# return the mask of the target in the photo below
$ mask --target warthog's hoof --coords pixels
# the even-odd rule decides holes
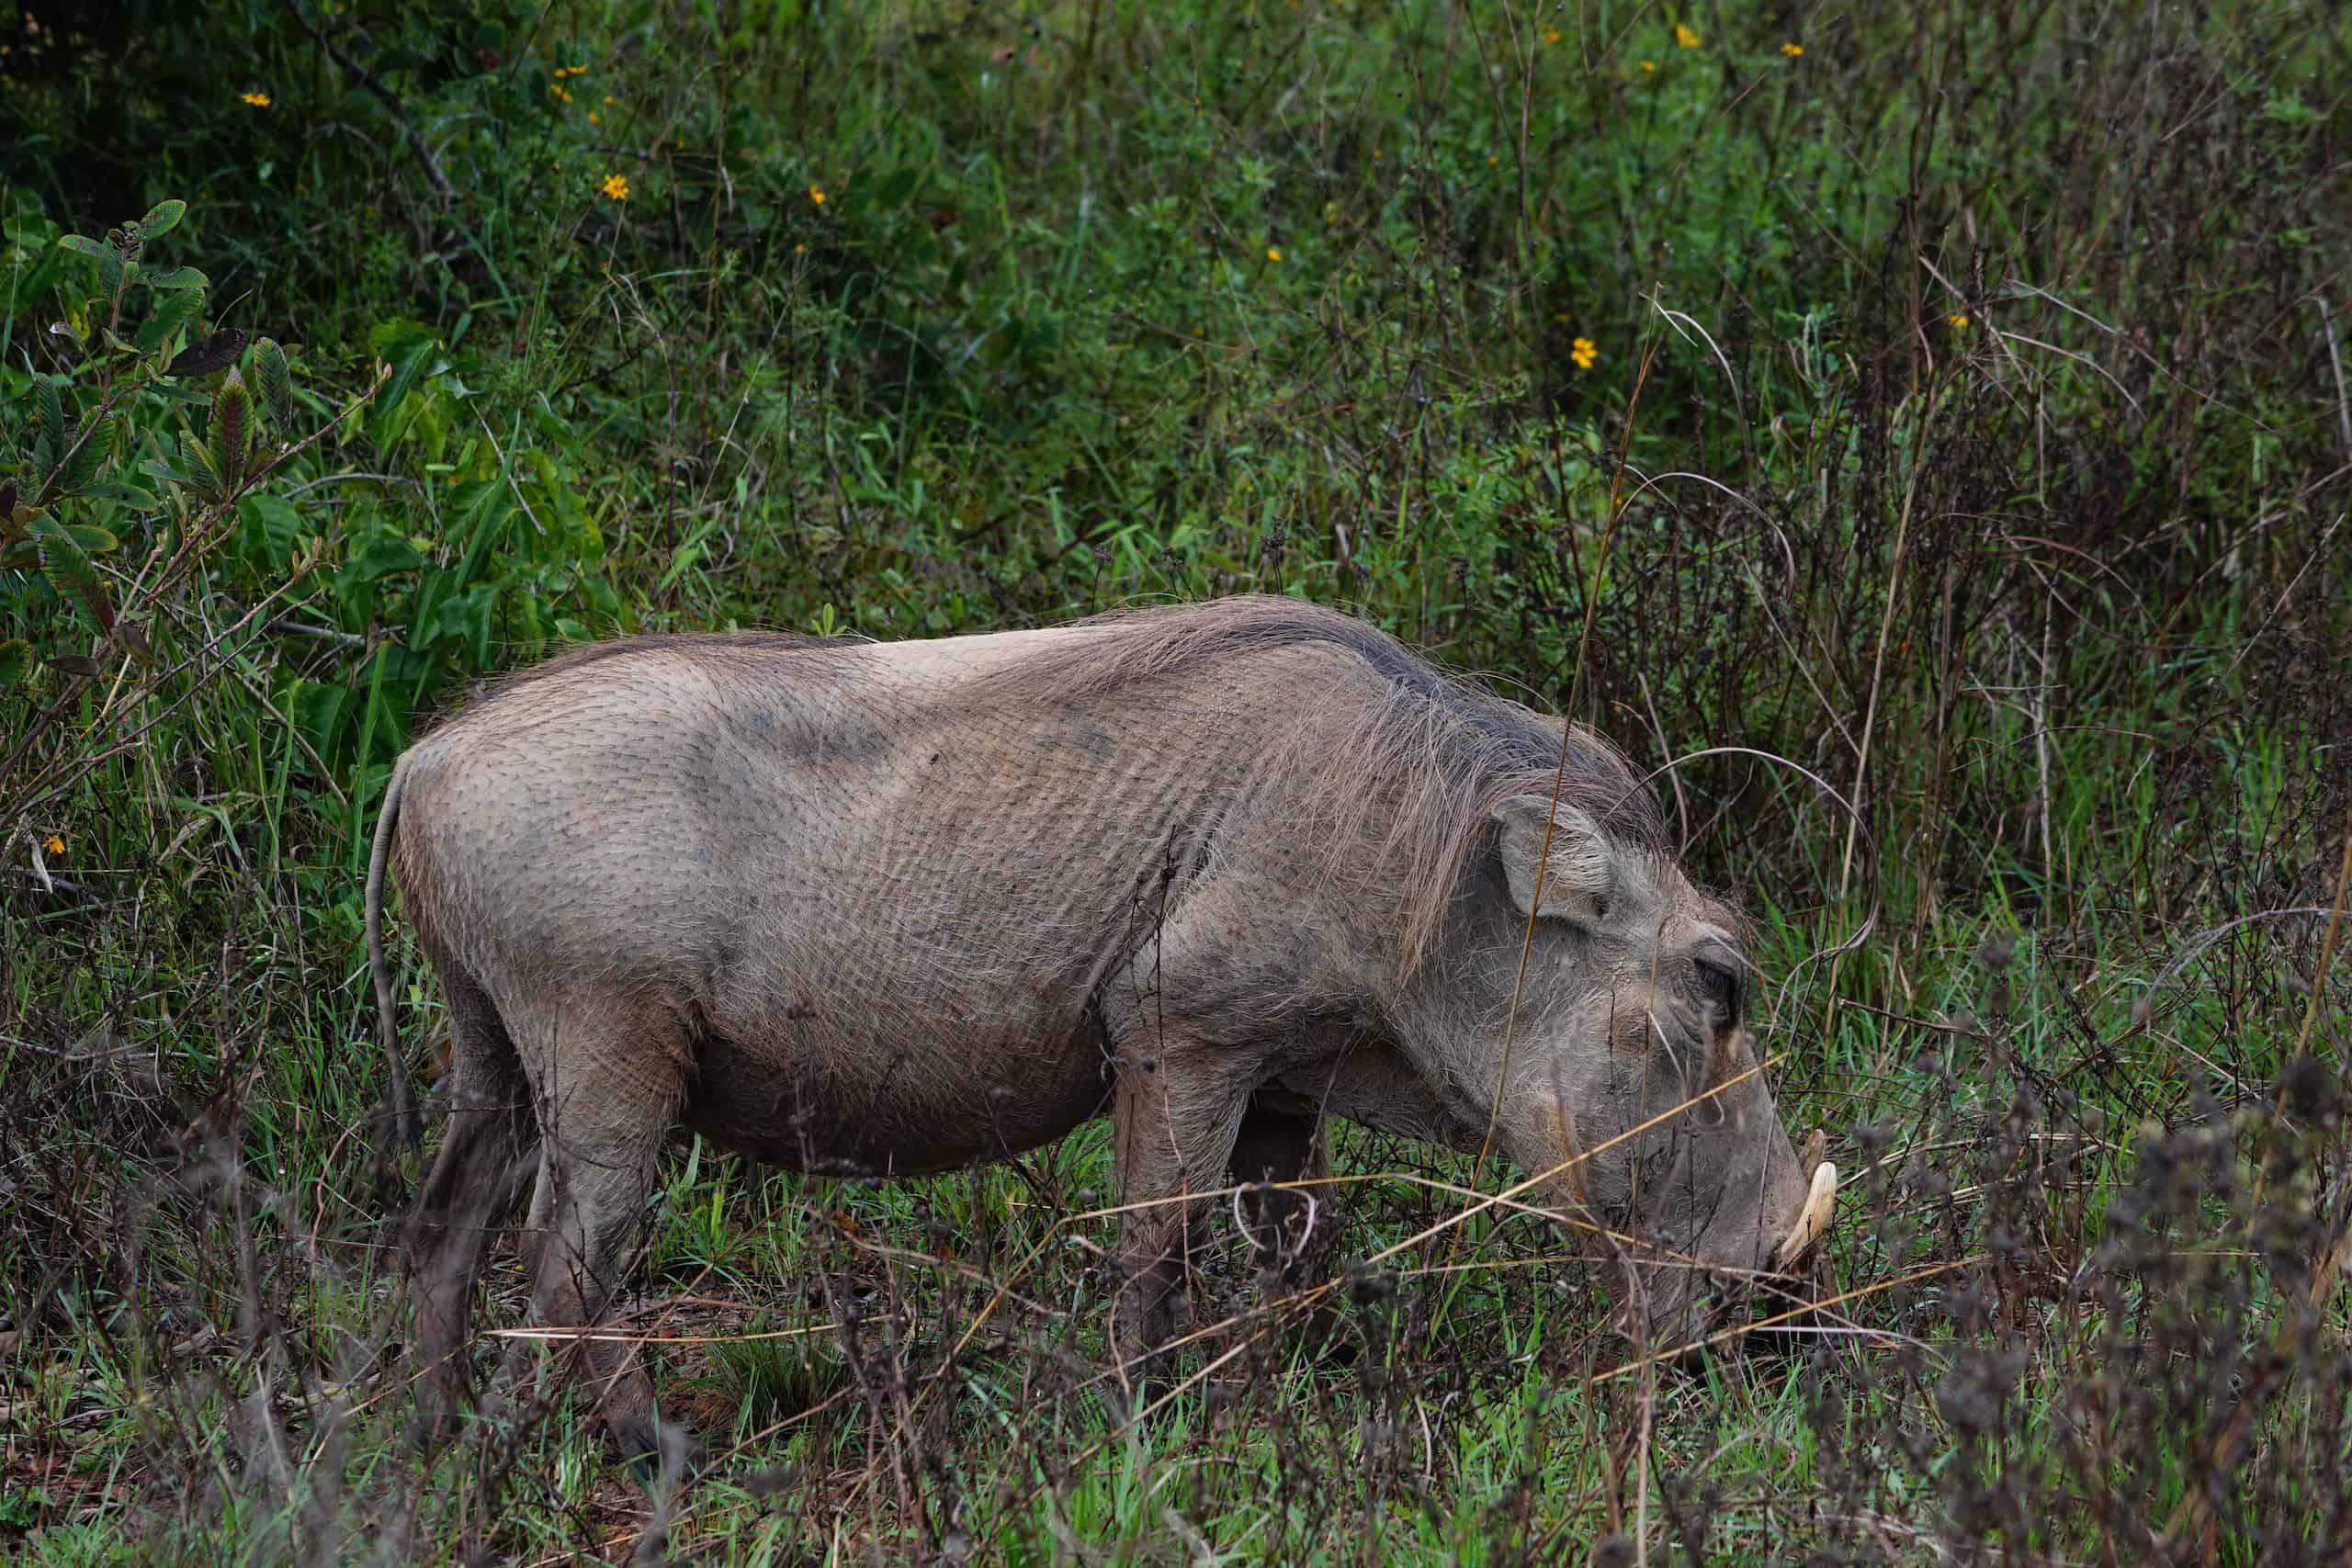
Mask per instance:
[[[694,1427],[684,1422],[664,1418],[650,1407],[641,1414],[607,1416],[607,1432],[616,1457],[627,1462],[640,1481],[648,1485],[674,1485],[698,1473],[707,1460],[707,1447]]]

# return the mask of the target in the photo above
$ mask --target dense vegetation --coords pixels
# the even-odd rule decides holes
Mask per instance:
[[[190,8],[132,0],[0,21],[0,1551],[39,1562],[730,1560],[2342,1562],[2352,1544],[2352,1343],[2347,1343],[2346,874],[2352,871],[2352,11],[2286,0],[2123,8],[2078,0],[1674,6],[1292,4],[323,3]],[[1850,1173],[1816,1334],[1736,1333],[1698,1369],[1634,1362],[1602,1326],[1612,1280],[1526,1219],[1453,1225],[1468,1168],[1421,1146],[1350,1136],[1350,1267],[1310,1334],[1227,1235],[1204,1288],[1230,1320],[1191,1355],[1183,1394],[1139,1426],[1100,1371],[1106,1159],[1098,1135],[1006,1168],[888,1188],[752,1172],[680,1136],[636,1279],[663,1398],[710,1439],[707,1467],[644,1480],[608,1463],[535,1346],[512,1341],[462,1441],[430,1463],[415,1456],[390,1227],[414,1172],[370,1169],[377,1097],[356,874],[391,759],[475,678],[616,629],[765,626],[907,637],[1049,622],[1134,600],[1254,589],[1332,602],[1615,736],[1657,778],[1694,865],[1754,919],[1781,1104]],[[397,941],[410,1056],[431,1077],[431,976]],[[492,1322],[523,1321],[511,1252],[492,1280]]]

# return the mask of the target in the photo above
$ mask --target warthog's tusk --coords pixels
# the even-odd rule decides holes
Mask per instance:
[[[1775,1252],[1774,1267],[1787,1269],[1804,1256],[1831,1225],[1838,1183],[1836,1165],[1824,1159],[1815,1168],[1807,1198],[1796,1225]]]

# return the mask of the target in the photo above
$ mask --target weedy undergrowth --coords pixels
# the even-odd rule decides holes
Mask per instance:
[[[0,1536],[30,1561],[634,1560],[2335,1562],[2350,1542],[2346,1241],[2347,473],[2346,17],[2294,5],[1711,7],[1625,15],[1435,5],[666,7],[619,0],[521,10],[492,4],[14,17],[0,69],[28,133],[0,148]],[[639,1479],[608,1465],[535,1340],[485,1338],[481,1407],[449,1451],[415,1455],[389,1215],[365,1179],[374,1102],[356,877],[390,759],[476,682],[566,642],[635,628],[776,626],[902,637],[1046,623],[1122,602],[1247,589],[1337,603],[1604,732],[1642,758],[1691,861],[1751,921],[1778,1098],[1851,1178],[1811,1322],[1745,1321],[1695,1366],[1641,1360],[1601,1328],[1617,1285],[1527,1216],[1462,1222],[1470,1170],[1421,1146],[1347,1134],[1335,1272],[1267,1288],[1229,1224],[1198,1258],[1205,1329],[1142,1421],[1101,1353],[1108,1161],[1094,1133],[1011,1166],[889,1187],[753,1171],[682,1138],[647,1229],[627,1318],[709,1461]],[[414,1065],[432,1077],[432,987],[396,935]],[[510,1249],[487,1286],[490,1326],[526,1322]]]

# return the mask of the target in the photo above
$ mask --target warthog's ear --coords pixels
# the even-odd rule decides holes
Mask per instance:
[[[1514,902],[1523,915],[1532,912],[1598,930],[1605,920],[1624,880],[1621,874],[1621,853],[1589,814],[1571,804],[1555,805],[1544,796],[1527,795],[1510,797],[1496,807],[1493,815],[1501,827],[1497,848]],[[1548,863],[1541,876],[1541,908],[1536,907],[1539,858],[1544,856],[1546,821],[1550,823]]]

